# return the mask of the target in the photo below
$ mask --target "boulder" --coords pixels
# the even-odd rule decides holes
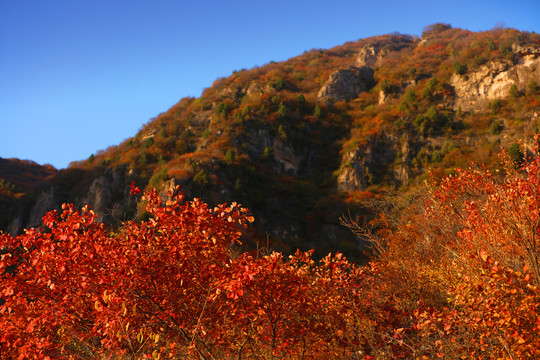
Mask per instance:
[[[373,69],[366,67],[361,67],[361,68],[350,66],[349,68],[339,70],[333,73],[322,87],[318,94],[318,100],[332,103],[336,101],[348,101],[357,98],[360,93],[369,90],[375,83],[373,76]]]

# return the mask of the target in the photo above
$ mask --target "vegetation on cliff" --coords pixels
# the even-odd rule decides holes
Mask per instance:
[[[26,164],[16,169],[33,168],[32,177],[13,172],[0,173],[0,192],[9,206],[1,209],[16,216],[20,228],[41,225],[15,234],[0,233],[0,359],[333,359],[532,359],[540,357],[540,193],[539,122],[540,35],[502,28],[476,33],[437,23],[427,27],[420,38],[399,34],[363,39],[327,50],[312,50],[287,61],[239,71],[214,83],[198,98],[186,98],[144,125],[137,135],[60,171]],[[372,256],[362,266],[356,261],[367,248]],[[44,210],[50,210],[39,225],[30,223]]]
[[[421,38],[397,33],[353,41],[327,50],[315,49],[289,60],[234,72],[231,76],[219,79],[198,98],[185,98],[165,112],[150,120],[135,136],[60,171],[46,186],[54,189],[31,194],[20,206],[20,219],[57,208],[64,202],[91,205],[109,226],[130,218],[138,211],[124,191],[131,180],[146,188],[158,188],[163,195],[173,185],[180,185],[188,198],[199,197],[212,204],[236,200],[249,207],[258,219],[249,242],[254,248],[258,242],[286,252],[316,248],[319,256],[337,249],[358,260],[365,244],[351,236],[338,222],[339,217],[348,212],[366,222],[373,219],[372,203],[389,193],[413,191],[425,180],[429,171],[440,177],[454,172],[456,167],[466,167],[472,159],[493,169],[498,167],[497,156],[501,146],[516,152],[519,140],[523,141],[525,153],[531,149],[533,136],[537,131],[540,94],[537,86],[540,35],[511,29],[496,29],[476,33],[442,24],[427,26]],[[496,83],[485,81],[498,90],[496,99],[490,93],[472,94],[466,84],[480,84],[479,75],[506,80]],[[345,97],[318,97],[323,87],[347,93]],[[17,229],[39,225],[35,222],[21,220]],[[519,75],[519,80],[511,74],[519,67]],[[341,72],[348,76],[332,76]]]
[[[188,202],[178,188],[170,191],[165,204],[155,189],[142,196],[150,216],[148,221],[124,223],[116,232],[108,232],[88,206],[78,210],[65,203],[61,215],[54,210],[44,217],[45,232],[32,229],[17,237],[0,234],[2,281],[0,315],[0,358],[85,359],[117,358],[146,359],[284,359],[432,359],[436,358],[509,359],[530,359],[540,357],[540,293],[539,229],[540,217],[540,160],[535,150],[535,158],[519,164],[503,153],[503,170],[495,174],[484,168],[473,167],[441,180],[432,178],[424,202],[397,214],[389,212],[373,224],[377,232],[364,237],[374,244],[379,255],[363,268],[347,261],[342,254],[329,255],[317,262],[312,259],[312,252],[297,252],[287,258],[280,253],[263,250],[239,253],[237,245],[248,224],[253,221],[247,210],[235,203],[210,207],[199,199]],[[355,221],[347,223],[354,230],[363,231]],[[139,189],[133,186],[131,194],[137,196]]]

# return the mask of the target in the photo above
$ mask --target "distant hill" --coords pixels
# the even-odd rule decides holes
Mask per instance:
[[[136,135],[85,160],[73,162],[68,169],[35,175],[4,178],[25,190],[24,201],[0,204],[13,216],[4,218],[3,228],[15,233],[28,226],[38,226],[41,215],[66,201],[91,205],[100,215],[100,220],[112,225],[144,214],[137,210],[137,201],[129,196],[129,182],[134,181],[142,188],[156,188],[163,193],[172,185],[180,185],[188,197],[200,197],[211,203],[238,201],[251,209],[256,219],[252,235],[252,242],[286,251],[298,248],[316,248],[321,254],[338,249],[354,257],[360,256],[363,244],[339,223],[339,217],[346,213],[365,222],[373,217],[373,202],[388,195],[411,192],[426,179],[428,171],[440,177],[474,161],[495,168],[500,147],[508,148],[516,161],[526,153],[539,129],[540,95],[540,35],[512,29],[473,32],[441,24],[427,26],[421,37],[394,33],[353,41],[327,50],[315,49],[285,61],[236,71],[228,77],[218,79],[197,98],[185,98],[144,125]],[[10,173],[9,166],[1,162],[0,175]],[[38,182],[40,191],[32,192]]]
[[[12,219],[19,201],[26,195],[30,194],[37,186],[41,184],[47,179],[51,178],[57,171],[53,166],[49,165],[42,166],[34,162],[26,160],[0,158],[0,227],[6,229]]]

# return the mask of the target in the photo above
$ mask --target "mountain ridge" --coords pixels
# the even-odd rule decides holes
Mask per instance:
[[[60,171],[46,182],[42,191],[28,195],[20,202],[9,227],[9,232],[18,233],[25,227],[38,226],[39,214],[59,207],[62,202],[89,203],[107,224],[111,224],[137,216],[137,204],[129,195],[129,182],[134,181],[142,187],[156,187],[164,194],[171,185],[180,185],[188,197],[198,196],[211,203],[239,201],[254,211],[257,220],[253,238],[285,251],[314,247],[324,251],[341,250],[359,257],[363,244],[339,224],[339,217],[348,211],[368,222],[373,215],[369,205],[373,198],[384,197],[387,191],[405,192],[422,183],[429,169],[440,176],[473,160],[495,166],[498,146],[512,148],[516,157],[525,151],[538,127],[540,68],[540,35],[511,29],[499,29],[475,33],[441,23],[427,26],[421,38],[396,33],[363,39],[326,50],[312,50],[285,61],[234,72],[231,76],[218,79],[197,98],[185,98],[143,126],[135,136]],[[479,91],[478,82],[491,89],[497,82],[498,89],[494,96],[486,96],[490,91]],[[519,139],[524,141],[524,149],[515,149]]]

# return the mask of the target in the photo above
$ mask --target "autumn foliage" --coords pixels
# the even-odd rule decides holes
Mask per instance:
[[[376,267],[357,268],[340,254],[325,257],[319,264],[313,261],[310,253],[299,252],[285,260],[279,253],[236,253],[235,248],[247,223],[253,221],[246,210],[237,204],[211,207],[197,199],[188,202],[177,188],[164,204],[155,190],[146,193],[143,198],[152,217],[147,222],[127,222],[114,233],[95,221],[97,215],[87,207],[77,210],[71,205],[64,204],[62,213],[50,212],[44,218],[44,230],[31,229],[17,237],[1,234],[3,253],[0,267],[2,271],[0,321],[0,358],[5,359],[46,358],[201,358],[210,359],[233,358],[330,358],[347,356],[361,348],[384,342],[383,337],[392,334],[393,328],[377,322],[380,313],[372,311],[380,301],[364,293],[365,289],[376,288]],[[367,338],[360,335],[374,323],[381,333]],[[392,302],[383,301],[384,308],[391,311]],[[132,195],[138,194],[134,186]]]
[[[540,357],[540,321],[539,258],[540,162],[537,148],[532,157],[520,167],[504,152],[502,156],[503,169],[493,173],[477,165],[440,180],[433,180],[429,186],[426,203],[417,210],[409,210],[398,220],[383,217],[384,230],[371,239],[379,250],[382,277],[398,298],[399,306],[410,310],[412,321],[409,334],[415,334],[411,340],[417,356],[426,358],[531,359]]]
[[[364,267],[355,266],[338,253],[315,262],[311,252],[298,252],[288,257],[269,251],[239,252],[238,244],[247,225],[254,220],[246,209],[235,203],[212,208],[198,199],[187,202],[178,188],[170,191],[166,201],[153,189],[141,198],[151,216],[147,222],[127,222],[112,233],[96,220],[96,214],[86,206],[79,210],[65,203],[62,213],[50,212],[44,218],[44,229],[31,229],[16,238],[2,233],[0,332],[0,359],[92,359],[181,359],[433,359],[532,359],[540,357],[539,223],[540,195],[540,161],[536,156],[519,165],[503,154],[503,170],[492,173],[477,165],[442,179],[432,178],[423,205],[403,211],[399,217],[381,216],[376,233],[368,238],[376,248],[378,257]],[[141,196],[132,184],[132,196]]]

